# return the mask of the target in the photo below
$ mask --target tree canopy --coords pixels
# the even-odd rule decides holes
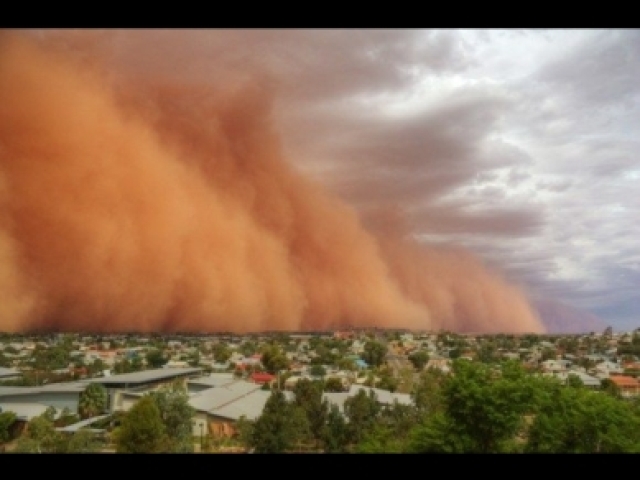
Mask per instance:
[[[103,413],[107,410],[108,394],[106,388],[102,385],[98,383],[90,383],[84,391],[80,394],[78,406],[78,412],[83,419],[95,416]]]
[[[195,410],[189,403],[189,399],[187,391],[181,384],[177,382],[149,394],[158,408],[162,422],[164,425],[168,440],[166,447],[168,452],[184,453],[193,452],[194,447],[192,439],[192,419],[195,414]]]
[[[309,426],[306,414],[302,408],[286,400],[284,393],[280,390],[272,390],[271,394],[265,405],[262,413],[256,420],[253,426],[249,440],[249,447],[254,449],[256,453],[282,453],[292,450],[299,441],[309,437]]]
[[[145,395],[126,413],[118,430],[115,436],[116,450],[119,453],[160,453],[166,451],[167,439],[166,432],[166,428],[163,422],[160,410],[153,398],[149,395]]]

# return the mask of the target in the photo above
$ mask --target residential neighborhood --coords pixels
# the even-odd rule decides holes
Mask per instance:
[[[480,365],[501,365],[503,361],[517,364],[527,375],[556,379],[560,385],[578,385],[593,392],[615,391],[618,398],[632,400],[640,395],[640,332],[617,333],[609,331],[579,335],[466,335],[449,332],[424,332],[364,330],[305,333],[266,333],[251,335],[213,334],[199,335],[91,335],[73,334],[21,335],[3,334],[0,338],[0,415],[12,412],[13,422],[2,439],[4,451],[11,451],[33,420],[49,414],[58,431],[71,435],[85,429],[103,440],[103,451],[115,451],[108,432],[148,394],[172,388],[183,389],[190,414],[190,433],[193,451],[243,451],[237,440],[245,426],[260,419],[274,391],[282,392],[284,401],[294,403],[303,382],[322,384],[321,401],[338,414],[345,415],[345,407],[361,394],[374,399],[381,408],[415,407],[418,389],[426,372],[451,377],[456,362],[464,361]],[[83,396],[91,384],[105,392],[105,405],[91,416],[81,415]]]

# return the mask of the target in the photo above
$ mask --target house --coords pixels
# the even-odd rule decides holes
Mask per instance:
[[[594,366],[591,372],[601,377],[608,377],[612,375],[621,374],[624,372],[624,368],[620,365],[616,363],[609,361],[603,361]]]
[[[334,332],[333,337],[336,339],[351,339],[355,338],[356,333],[353,331],[338,331]]]
[[[438,355],[434,355],[429,359],[424,368],[425,370],[432,369],[436,369],[440,370],[445,373],[449,373],[451,370],[451,359],[442,357]]]
[[[262,385],[266,384],[271,383],[276,379],[276,376],[265,372],[255,372],[250,375],[250,381],[254,382],[254,383]]]
[[[22,373],[19,371],[14,369],[2,367],[0,367],[0,381],[11,380],[18,379],[22,377]]]
[[[640,381],[633,377],[625,375],[611,375],[610,379],[619,389],[622,396],[627,398],[630,397],[634,397],[640,395]]]
[[[567,360],[558,359],[554,360],[552,359],[541,362],[541,367],[543,372],[557,373],[562,372],[566,372],[572,363],[571,361]]]
[[[109,366],[113,366],[120,355],[120,352],[113,350],[88,350],[84,352],[84,364],[92,364],[96,360],[101,360],[105,364]]]
[[[197,411],[194,420],[194,435],[209,434],[216,436],[232,436],[235,432],[235,424],[242,416],[248,420],[254,420],[261,415],[265,404],[271,394],[269,390],[263,390],[259,384],[243,380],[239,380],[224,386],[210,388],[190,397],[189,404]],[[284,391],[285,397],[290,401],[293,397],[292,392]]]
[[[4,387],[0,386],[0,404],[14,404],[37,405],[43,406],[45,410],[49,407],[54,407],[57,411],[61,411],[66,408],[72,413],[78,413],[78,408],[79,398],[81,394],[86,388],[87,384],[80,381],[72,382],[57,383],[32,387]]]
[[[238,381],[238,378],[233,375],[235,374],[228,372],[224,372],[222,373],[212,373],[207,376],[192,378],[187,381],[187,390],[189,394],[196,394],[208,389],[215,387],[223,387],[229,385]]]
[[[349,355],[345,357],[348,360],[352,361],[357,368],[361,370],[369,368],[369,366],[366,361],[365,361],[358,355],[353,354],[355,355]]]
[[[164,366],[163,364],[163,368],[185,368],[189,367],[189,363],[187,361],[177,360],[173,360],[173,359],[168,361]]]
[[[595,376],[589,375],[584,372],[573,370],[563,372],[549,373],[545,374],[559,379],[562,383],[567,384],[571,375],[578,377],[581,381],[585,387],[595,390],[600,389],[601,385],[601,380]]]
[[[202,376],[202,368],[190,367],[188,368],[162,368],[107,376],[82,380],[81,383],[98,383],[104,386],[107,390],[109,398],[109,409],[111,412],[118,411],[126,411],[135,403],[137,396],[130,393],[144,393],[172,383],[179,380],[186,388],[189,379]]]
[[[413,401],[410,394],[395,393],[389,392],[391,391],[356,384],[352,384],[347,392],[327,392],[323,393],[323,399],[326,399],[329,403],[337,406],[341,412],[344,412],[344,404],[346,400],[357,395],[360,391],[364,391],[368,395],[372,392],[380,404],[390,406],[397,402],[406,405],[412,405]]]
[[[14,403],[4,403],[0,398],[0,413],[5,412],[11,412],[16,415],[15,422],[11,427],[12,435],[19,435],[26,427],[29,421],[45,413],[49,407],[39,403],[28,403],[24,402]]]

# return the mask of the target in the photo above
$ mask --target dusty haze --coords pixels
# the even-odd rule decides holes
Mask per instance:
[[[177,85],[134,76],[115,75],[88,44],[77,50],[71,42],[41,44],[22,35],[4,32],[0,39],[0,330],[12,332],[37,330],[141,331],[214,331],[311,330],[352,327],[378,327],[486,332],[538,332],[544,330],[522,291],[511,285],[467,251],[422,246],[379,216],[379,228],[363,226],[357,211],[318,184],[292,169],[283,154],[271,110],[278,83],[251,73],[220,75],[212,87]]]

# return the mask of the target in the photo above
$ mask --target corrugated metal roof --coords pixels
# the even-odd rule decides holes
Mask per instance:
[[[164,368],[121,374],[117,374],[106,377],[95,378],[84,380],[84,382],[93,383],[100,383],[105,385],[109,384],[130,383],[141,383],[166,379],[195,373],[202,372],[202,368],[193,367],[188,368]]]
[[[255,420],[262,414],[264,407],[272,392],[268,390],[264,390],[260,388],[252,391],[248,394],[209,411],[209,414],[238,421],[243,415],[249,420]],[[292,401],[294,397],[293,392],[283,391],[286,401]]]
[[[335,404],[343,411],[344,402],[349,398],[357,395],[359,390],[364,390],[367,395],[372,391],[376,396],[377,401],[384,404],[391,405],[396,401],[401,404],[408,405],[413,405],[413,400],[409,394],[395,393],[386,390],[370,387],[360,385],[352,384],[348,392],[328,392],[323,394],[323,398],[325,398],[331,403]]]
[[[20,386],[0,387],[0,397],[4,396],[19,395],[31,395],[50,392],[77,393],[84,391],[87,387],[87,383],[77,382],[63,382],[61,383],[55,383],[39,386],[26,386],[22,387]]]
[[[386,390],[354,384],[350,386],[349,392],[350,396],[356,396],[361,389],[368,395],[372,392],[376,395],[377,400],[381,403],[389,404],[393,403],[393,397],[391,392]]]
[[[254,420],[262,414],[264,406],[272,392],[266,390],[258,389],[243,397],[237,399],[218,408],[213,409],[209,411],[210,414],[230,419],[237,420],[244,416],[249,420]]]
[[[17,370],[9,368],[4,367],[0,367],[0,377],[9,377],[14,376],[21,375],[21,372]]]
[[[188,380],[188,384],[201,385],[215,387],[224,386],[233,383],[237,382],[239,380],[231,373],[212,373],[208,376],[200,377]]]
[[[340,412],[344,412],[344,402],[351,396],[349,392],[328,392],[323,394],[323,399],[326,399],[330,404],[337,405],[340,411]]]
[[[0,409],[4,412],[14,412],[19,420],[28,421],[46,412],[48,408],[47,406],[39,403],[0,403]]]
[[[5,396],[21,394],[36,394],[41,391],[40,387],[33,387],[27,386],[23,387],[15,386],[0,386],[0,397]]]
[[[54,383],[43,385],[39,387],[42,392],[69,392],[76,393],[84,391],[87,387],[86,383],[78,381],[79,382],[70,382]]]
[[[236,382],[225,386],[214,387],[202,391],[190,397],[189,402],[193,407],[200,411],[209,411],[236,400],[256,390],[260,390],[262,386],[246,381],[240,380]]]
[[[56,430],[64,432],[75,432],[84,427],[85,427],[110,416],[109,413],[105,415],[97,416],[83,420],[74,424],[63,427],[56,428]],[[91,429],[94,431],[102,431],[95,429]]]
[[[251,420],[255,419],[261,415],[265,404],[271,394],[270,390],[263,390],[261,386],[244,380],[238,380],[230,385],[208,389],[190,397],[189,401],[190,405],[200,411],[213,415],[234,420],[237,420],[243,416]],[[293,400],[294,396],[293,392],[288,391],[284,391],[285,399],[289,401]]]

